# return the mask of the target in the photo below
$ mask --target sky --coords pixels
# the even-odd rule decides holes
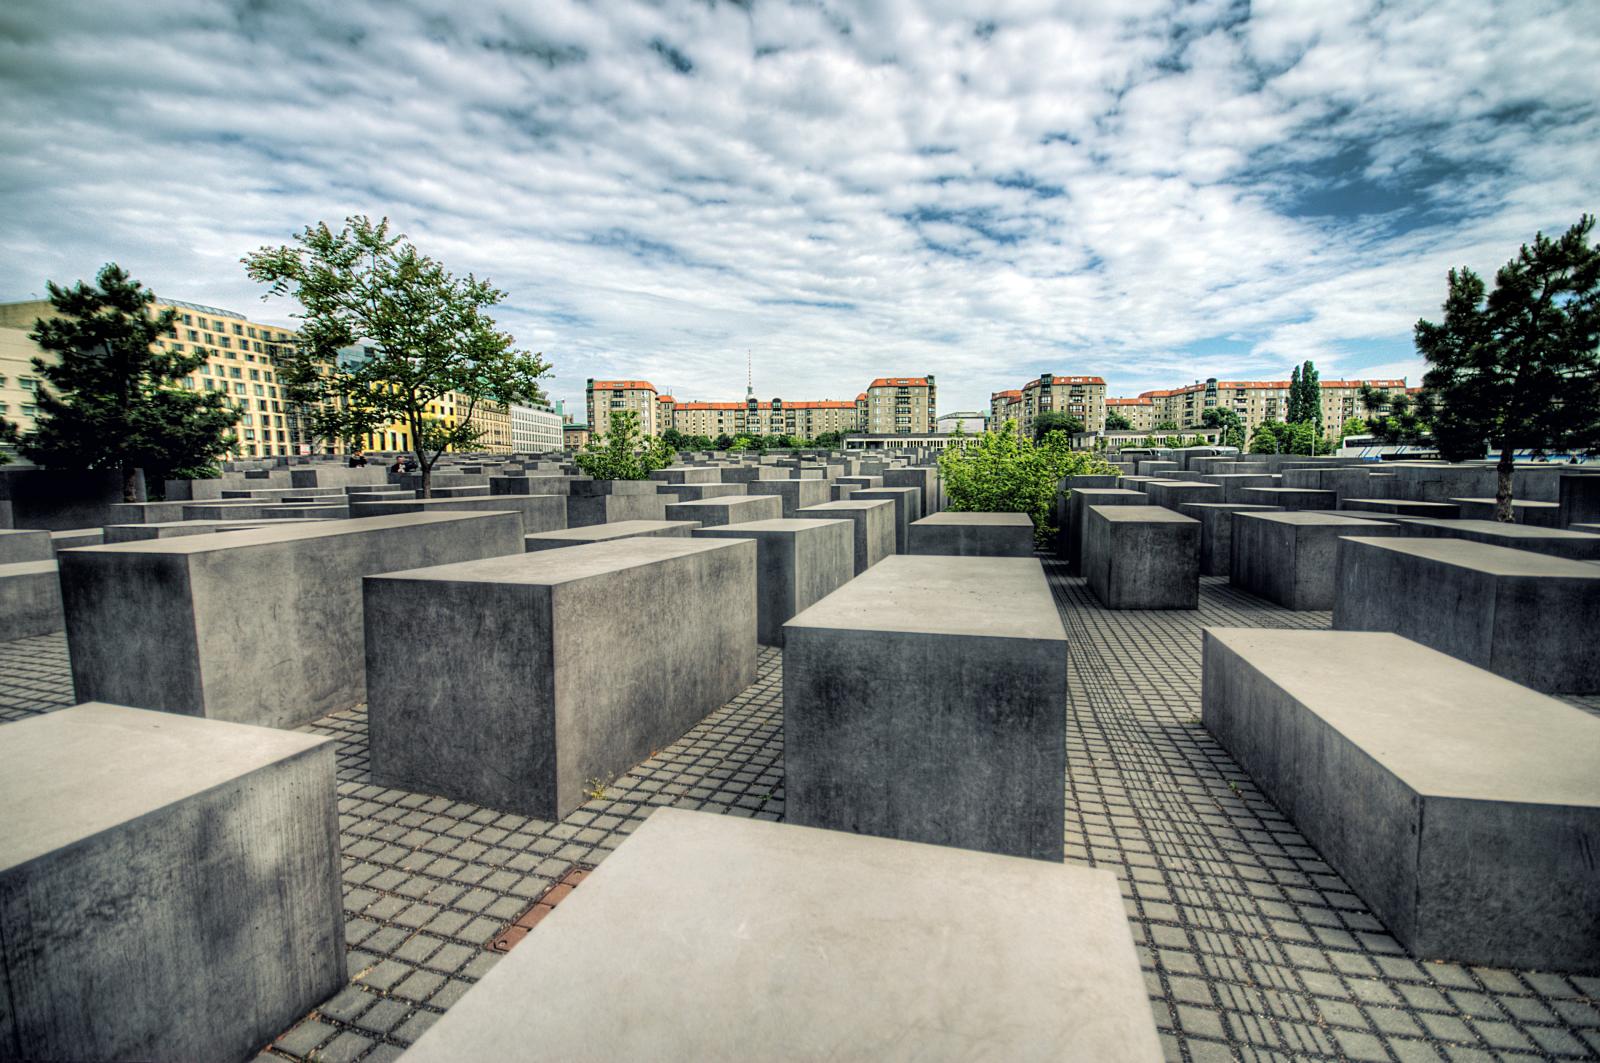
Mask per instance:
[[[1043,373],[1102,375],[1114,396],[1207,379],[1278,379],[1309,358],[1324,377],[1421,377],[1410,329],[1438,312],[1452,266],[1489,275],[1537,231],[1560,232],[1600,205],[1600,4],[1292,0],[1092,3],[781,0],[508,0],[367,2],[10,0],[0,14],[0,302],[42,296],[46,278],[70,283],[115,260],[160,294],[292,325],[296,307],[249,282],[238,259],[321,221],[381,215],[454,272],[488,278],[507,293],[495,320],[554,366],[546,390],[582,408],[585,378],[646,378],[681,400],[741,399],[749,354],[759,397],[851,399],[876,376],[935,374],[940,411],[987,409],[989,395]]]

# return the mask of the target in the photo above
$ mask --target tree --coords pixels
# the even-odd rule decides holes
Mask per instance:
[[[1051,432],[1063,432],[1069,437],[1082,433],[1085,429],[1084,422],[1078,417],[1064,413],[1051,411],[1038,415],[1033,421],[1033,434],[1036,441],[1042,440]]]
[[[1379,442],[1390,445],[1417,445],[1432,442],[1431,424],[1437,409],[1436,400],[1430,392],[1421,389],[1415,397],[1404,391],[1391,392],[1374,388],[1370,385],[1362,385],[1360,392],[1361,398],[1369,414],[1365,429]],[[1480,442],[1476,456],[1482,456],[1483,450]]]
[[[1315,434],[1320,438],[1323,428],[1323,417],[1320,387],[1320,376],[1312,361],[1308,360],[1303,363],[1299,376],[1301,392],[1299,417],[1291,419],[1291,423],[1312,423]]]
[[[1486,295],[1484,282],[1470,269],[1450,270],[1441,322],[1419,321],[1414,332],[1416,347],[1430,365],[1422,385],[1434,402],[1433,437],[1442,457],[1452,461],[1482,453],[1486,444],[1497,447],[1496,521],[1511,522],[1514,455],[1518,449],[1600,451],[1600,248],[1588,242],[1596,219],[1587,213],[1561,237],[1552,241],[1540,232],[1496,273],[1494,289]]]
[[[1218,445],[1235,447],[1243,450],[1245,442],[1245,427],[1237,413],[1232,410],[1214,407],[1205,410],[1202,416],[1202,424],[1206,427],[1221,429]]]
[[[1273,420],[1266,420],[1259,424],[1251,436],[1248,451],[1253,454],[1276,454],[1289,452],[1289,426],[1285,423]]]
[[[397,422],[408,430],[411,449],[422,471],[422,497],[430,497],[432,468],[446,450],[472,448],[482,433],[470,420],[482,402],[531,403],[543,399],[537,380],[551,369],[539,356],[513,348],[513,337],[498,330],[486,310],[504,300],[506,293],[470,274],[460,279],[417,250],[402,234],[391,234],[388,218],[375,223],[365,216],[352,216],[337,234],[323,222],[296,235],[297,246],[264,247],[243,259],[249,277],[269,286],[269,296],[293,295],[303,307],[300,340],[280,370],[280,385],[287,385],[292,400],[309,403],[315,431],[354,441]],[[338,352],[359,343],[371,352],[362,360],[340,365]],[[457,414],[452,422],[439,413],[440,403],[453,394]]]
[[[1341,427],[1340,434],[1341,440],[1353,435],[1365,435],[1370,431],[1367,421],[1359,417],[1346,418]]]
[[[1153,430],[1159,432],[1178,431],[1179,429],[1177,422],[1169,419],[1154,425]]]
[[[814,446],[823,449],[841,449],[844,445],[844,433],[837,431],[829,431],[818,434],[813,441]]]
[[[1107,412],[1105,416],[1105,431],[1128,431],[1134,429],[1131,420],[1119,411],[1112,410]]]
[[[591,440],[589,446],[574,459],[582,472],[597,480],[643,480],[649,478],[649,473],[672,464],[676,453],[663,437],[647,438],[642,435],[637,411],[629,410],[612,411],[608,431]]]
[[[29,337],[57,360],[33,357],[32,364],[50,386],[37,390],[39,414],[34,429],[19,439],[20,451],[43,466],[72,469],[118,469],[122,476],[124,502],[138,501],[136,487],[139,470],[153,481],[186,467],[210,465],[236,443],[230,431],[242,414],[222,392],[194,392],[178,385],[208,360],[207,353],[182,354],[163,349],[158,342],[162,335],[174,334],[175,310],[151,314],[156,297],[114,262],[102,267],[92,288],[79,281],[70,290],[47,281],[50,302],[60,316],[37,320]],[[13,437],[15,426],[0,431]]]
[[[945,447],[937,459],[945,484],[949,510],[958,511],[1027,513],[1034,523],[1036,543],[1048,544],[1057,530],[1050,525],[1055,497],[1061,480],[1071,474],[1115,474],[1115,470],[1100,457],[1087,452],[1073,452],[1068,436],[1054,431],[1038,443],[1017,433],[1015,422],[1006,421],[998,431],[988,432],[961,446]]]
[[[674,427],[668,427],[661,435],[661,439],[667,446],[676,451],[689,448],[689,441]]]

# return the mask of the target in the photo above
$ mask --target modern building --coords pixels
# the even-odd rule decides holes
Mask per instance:
[[[299,409],[280,392],[275,370],[277,357],[289,354],[297,336],[291,329],[250,320],[235,311],[179,300],[160,300],[153,309],[158,314],[169,308],[177,314],[174,327],[160,343],[165,349],[182,354],[209,353],[208,361],[180,383],[191,390],[223,393],[243,410],[235,432],[238,441],[232,457],[278,456],[307,452],[314,446],[319,451],[343,452],[339,443],[312,438]],[[27,431],[34,426],[37,389],[44,383],[30,362],[34,356],[50,357],[28,337],[37,319],[55,317],[55,309],[46,299],[0,304],[0,413]]]
[[[562,450],[564,446],[562,413],[551,406],[531,404],[511,404],[510,409],[512,450],[518,453],[539,453]]]
[[[881,377],[874,380],[866,391],[866,411],[858,429],[867,435],[937,435],[937,397],[935,377],[931,375],[917,377]]]
[[[591,378],[586,383],[586,406],[589,426],[594,435],[602,435],[608,432],[612,413],[623,410],[631,410],[637,413],[641,432],[646,436],[658,436],[665,428],[658,420],[658,392],[650,382],[641,380],[596,380]]]
[[[1007,421],[1020,421],[1021,417],[1022,391],[1018,390],[1004,390],[991,394],[989,423],[992,429],[997,430]]]

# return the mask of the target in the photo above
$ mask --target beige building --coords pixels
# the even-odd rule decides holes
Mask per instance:
[[[866,414],[859,430],[874,435],[937,435],[936,379],[931,374],[923,377],[883,377],[875,379],[867,390]]]
[[[1095,376],[1059,376],[1046,373],[1022,386],[1020,428],[1024,434],[1032,433],[1035,418],[1047,413],[1060,413],[1075,417],[1083,422],[1086,431],[1099,432],[1104,430],[1105,397],[1106,385],[1102,378]]]
[[[473,452],[510,453],[514,450],[513,427],[510,405],[481,398],[474,406],[465,397],[457,395],[458,408],[464,412],[470,408],[469,425],[479,430],[480,434],[472,448]]]
[[[608,433],[612,413],[622,410],[631,410],[638,414],[638,420],[641,431],[645,436],[658,436],[665,428],[658,421],[658,396],[656,388],[646,380],[599,380],[589,379],[586,388],[586,403],[589,428],[595,436]]]
[[[1222,381],[1211,379],[1177,389],[1146,391],[1135,400],[1111,400],[1117,403],[1150,402],[1150,428],[1170,422],[1185,430],[1200,427],[1207,409],[1227,409],[1237,414],[1248,433],[1267,420],[1283,421],[1287,418],[1290,381]],[[1324,428],[1327,435],[1336,436],[1344,421],[1353,417],[1366,418],[1371,413],[1359,397],[1363,383],[1382,390],[1405,389],[1404,379],[1319,380]],[[1126,414],[1130,407],[1118,406]]]
[[[1021,421],[1022,392],[1018,390],[1005,390],[991,394],[989,424],[990,430],[999,430],[1006,421]]]
[[[191,302],[161,300],[154,307],[156,314],[170,308],[177,314],[173,330],[161,342],[166,349],[182,354],[209,353],[209,361],[180,383],[191,390],[222,392],[242,409],[242,419],[234,429],[238,442],[232,456],[255,457],[300,453],[314,443],[301,424],[297,411],[280,393],[274,369],[276,356],[288,354],[295,340],[294,332],[281,326],[254,322],[235,312]],[[30,363],[32,357],[45,354],[27,335],[38,318],[54,316],[55,310],[47,300],[0,304],[0,412],[27,431],[34,426],[36,390],[43,382]],[[320,449],[327,449],[326,441],[315,441]]]
[[[832,400],[786,402],[776,398],[769,402],[748,399],[744,402],[683,402],[674,404],[673,425],[683,435],[702,435],[714,438],[724,434],[734,438],[742,434],[761,435],[784,435],[809,439],[826,432],[850,432],[855,430],[857,413],[856,402]]]
[[[591,437],[590,429],[586,424],[565,423],[562,427],[563,446],[569,450],[582,450],[589,444]]]
[[[1143,397],[1136,398],[1109,398],[1105,400],[1107,414],[1114,412],[1119,413],[1129,421],[1131,431],[1149,431],[1155,424],[1153,400]]]

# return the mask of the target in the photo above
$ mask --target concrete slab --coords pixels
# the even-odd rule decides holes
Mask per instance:
[[[1332,610],[1337,590],[1336,571],[1338,539],[1343,536],[1358,535],[1374,536],[1399,534],[1392,524],[1332,514],[1301,512],[1261,512],[1237,511],[1231,517],[1233,522],[1229,581],[1235,586],[1293,610]]]
[[[926,516],[910,524],[908,543],[910,554],[973,557],[1032,557],[1034,553],[1034,525],[1028,515],[1019,513],[956,512],[945,511]]]
[[[522,519],[524,535],[567,528],[568,497],[558,495],[483,495],[467,497],[419,499],[350,503],[350,513],[353,518],[374,517],[420,513],[490,512],[514,512]]]
[[[886,487],[858,489],[849,496],[854,501],[877,501],[888,500],[894,502],[896,518],[895,551],[899,554],[909,553],[910,525],[924,515],[921,489],[916,487]]]
[[[51,533],[47,530],[24,530],[0,529],[0,565],[8,565],[26,562],[53,561],[54,557]]]
[[[711,527],[782,518],[783,502],[780,496],[769,494],[752,494],[745,496],[734,496],[668,504],[665,508],[665,519],[672,521],[697,521],[700,527]]]
[[[745,488],[750,496],[778,496],[781,500],[781,517],[793,520],[798,510],[825,503],[832,499],[827,482],[820,478],[810,479],[759,479],[748,483]]]
[[[1578,560],[1600,560],[1600,534],[1585,531],[1580,527],[1557,529],[1517,524],[1507,524],[1490,520],[1445,520],[1421,518],[1396,521],[1400,535],[1406,537],[1459,539]]]
[[[1200,574],[1206,576],[1228,576],[1230,571],[1232,551],[1232,513],[1241,511],[1250,512],[1278,512],[1277,507],[1240,503],[1206,502],[1180,502],[1176,511],[1201,522],[1200,559]]]
[[[854,523],[854,570],[857,575],[895,553],[896,510],[893,500],[868,500],[844,499],[798,510],[797,517],[803,519],[851,519]],[[854,485],[834,484],[835,488]]]
[[[1057,544],[1057,556],[1066,559],[1070,574],[1083,575],[1083,545],[1085,540],[1089,508],[1095,506],[1150,506],[1150,498],[1142,491],[1120,488],[1074,488],[1068,498],[1066,520],[1058,527]]]
[[[57,562],[47,560],[0,564],[0,641],[60,632],[64,627],[64,617]]]
[[[757,640],[764,645],[783,646],[785,622],[855,577],[854,545],[856,526],[852,519],[769,519],[694,530],[696,538],[750,538],[756,541]]]
[[[636,520],[544,532],[523,537],[526,552],[567,547],[637,537],[656,537],[689,538],[691,531],[700,525],[692,521]]]
[[[1159,506],[1089,506],[1083,548],[1083,565],[1090,589],[1107,609],[1193,609],[1198,607],[1201,522]]]

